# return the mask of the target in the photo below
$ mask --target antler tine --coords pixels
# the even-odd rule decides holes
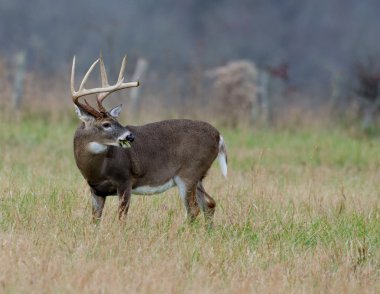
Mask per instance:
[[[99,59],[97,59],[91,66],[85,75],[80,85],[78,92],[82,92],[80,91],[84,90],[84,86],[87,80],[93,69],[99,61]]]
[[[75,66],[76,58],[74,54],[72,65],[71,78],[71,82],[70,82],[72,98],[74,99],[75,95],[74,81],[75,79]]]
[[[102,84],[102,87],[106,87],[109,86],[107,74],[104,63],[102,53],[100,55],[100,68]]]
[[[117,89],[123,82],[124,78],[123,78],[125,70],[126,64],[126,54],[123,59],[119,74],[118,79],[115,85],[114,85]],[[100,58],[101,60],[100,66],[102,79],[102,86],[109,86],[107,78],[103,61],[102,55],[102,53]],[[98,98],[98,104],[99,108],[103,108],[102,104],[101,104],[106,97],[114,91],[110,92],[107,92],[99,94],[97,98]],[[107,84],[108,85],[103,85],[103,71],[106,78]]]
[[[139,81],[135,82],[123,83],[124,79],[124,74],[126,66],[127,58],[126,54],[123,59],[118,78],[117,82],[113,85],[108,87],[111,88],[108,92],[104,92],[98,95],[98,105],[102,105],[101,104],[107,96],[113,92],[123,89],[132,87],[136,87],[139,86]],[[101,59],[101,63],[102,65],[102,61]],[[101,70],[102,72],[102,67]]]
[[[71,89],[71,93],[74,104],[83,108],[83,109],[89,113],[91,113],[95,117],[99,117],[100,115],[100,113],[95,109],[85,100],[86,105],[83,104],[78,101],[81,96],[85,95],[86,94],[82,94],[80,90],[79,91],[75,91],[75,85],[74,87],[75,81],[75,70],[76,58],[74,55],[73,59],[71,75],[71,80],[70,85]]]
[[[102,53],[100,53],[100,71],[101,75],[102,87],[107,87],[109,86],[107,74],[104,63]],[[104,93],[99,93],[97,96],[97,100],[98,108],[99,108],[101,112],[106,112],[106,110],[102,104],[102,102],[110,93],[111,92],[106,92]]]
[[[123,79],[126,66],[127,58],[126,54],[123,59],[119,74],[118,78],[118,82],[119,82]]]

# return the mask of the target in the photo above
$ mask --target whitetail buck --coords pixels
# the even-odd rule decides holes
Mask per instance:
[[[204,189],[202,182],[214,160],[218,157],[223,175],[227,176],[227,161],[226,146],[218,130],[206,122],[187,120],[183,119],[162,121],[139,126],[123,126],[116,120],[121,110],[121,105],[107,111],[102,104],[105,98],[113,92],[126,88],[139,86],[139,82],[124,83],[123,77],[127,58],[124,57],[117,82],[113,85],[109,85],[102,57],[95,61],[84,76],[77,92],[74,88],[75,62],[75,56],[72,63],[71,83],[71,92],[73,101],[76,106],[76,112],[83,123],[77,128],[74,138],[74,151],[76,164],[89,185],[92,195],[93,219],[100,220],[105,202],[106,196],[119,195],[119,218],[122,219],[126,216],[129,206],[131,194],[149,195],[163,192],[174,186],[178,186],[180,195],[186,207],[188,219],[192,222],[202,208],[207,221],[211,223],[215,209],[216,202]],[[85,84],[91,72],[99,61],[102,84],[101,88],[85,89]],[[79,98],[91,94],[97,94],[97,110],[85,100],[85,104],[79,102]]]

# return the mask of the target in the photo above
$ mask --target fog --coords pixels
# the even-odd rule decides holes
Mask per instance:
[[[242,59],[252,60],[261,67],[274,66],[283,63],[289,64],[289,80],[300,88],[318,84],[321,88],[333,71],[348,71],[355,61],[368,55],[379,54],[380,46],[376,38],[380,35],[379,2],[370,0],[358,1],[353,0],[289,1],[270,0],[262,1],[218,1],[214,0],[154,1],[150,0],[134,1],[111,0],[103,1],[70,0],[62,1],[35,0],[31,1],[13,0],[0,0],[0,53],[9,58],[16,50],[27,50],[28,67],[45,71],[56,71],[66,67],[74,54],[79,56],[79,62],[86,64],[101,52],[116,63],[126,51],[132,61],[140,56],[149,60],[151,67],[165,73],[172,71],[182,72],[198,66],[205,68],[221,65],[229,60]]]

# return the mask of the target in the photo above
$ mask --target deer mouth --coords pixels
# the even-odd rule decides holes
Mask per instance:
[[[123,148],[129,148],[131,147],[130,142],[126,139],[124,140],[119,140],[119,146]]]
[[[126,131],[125,133],[121,135],[118,139],[119,146],[123,148],[129,148],[131,147],[130,142],[131,144],[134,140],[134,136],[130,131]]]

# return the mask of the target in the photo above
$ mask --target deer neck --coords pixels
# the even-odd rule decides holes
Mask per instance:
[[[107,146],[96,141],[95,137],[83,132],[83,128],[78,128],[78,129],[74,138],[74,150],[76,162],[79,168],[86,178],[93,176],[100,172],[98,167],[102,167],[107,157],[108,151],[113,148]]]
[[[93,134],[85,130],[85,125],[82,123],[77,129],[76,133],[74,137],[74,143],[75,153],[76,153],[82,157],[94,156],[99,155],[106,154],[108,149],[110,147],[97,141],[96,136]]]

